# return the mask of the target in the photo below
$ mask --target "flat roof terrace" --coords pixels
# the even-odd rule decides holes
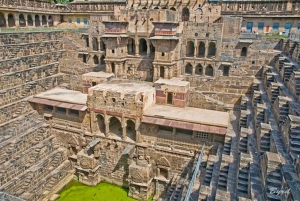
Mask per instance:
[[[154,89],[151,85],[151,84],[143,82],[137,82],[119,81],[112,81],[110,82],[99,84],[90,88],[89,87],[89,92],[92,91],[112,91],[123,94],[131,94],[146,93],[151,91]]]
[[[45,99],[52,100],[69,103],[80,104],[86,105],[87,99],[87,94],[83,94],[82,92],[76,91],[60,88],[55,88],[50,90],[39,94],[33,97]]]
[[[84,111],[87,109],[86,102],[87,104],[87,94],[84,94],[78,91],[76,91],[60,88],[55,88],[48,91],[36,95],[28,100],[29,102],[46,105],[50,105],[52,106],[65,108],[77,110]]]
[[[214,125],[224,127],[228,127],[229,121],[229,114],[230,113],[211,110],[202,109],[198,108],[188,107],[183,108],[170,106],[166,105],[155,105],[146,110],[144,114],[145,116],[162,117],[167,119],[178,120],[187,122],[204,124],[209,125]]]

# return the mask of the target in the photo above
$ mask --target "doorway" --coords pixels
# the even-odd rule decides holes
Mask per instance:
[[[229,76],[229,72],[230,66],[224,66],[223,72],[223,76]]]
[[[247,26],[246,29],[248,33],[252,33],[253,22],[247,22]]]
[[[164,78],[164,67],[162,65],[160,68],[160,77],[163,78]]]
[[[172,104],[173,102],[173,93],[169,92],[168,91],[167,100],[167,104]]]

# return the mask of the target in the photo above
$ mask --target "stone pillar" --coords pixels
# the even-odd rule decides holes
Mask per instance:
[[[147,42],[147,57],[151,56],[150,55],[150,45],[151,43],[148,39]]]
[[[156,66],[157,65],[153,65],[153,80],[155,80],[157,76],[158,72],[158,70]]]
[[[198,49],[197,44],[197,40],[195,38],[194,45],[194,57],[198,56],[197,55],[197,51]]]
[[[21,27],[20,26],[19,19],[19,15],[16,14],[14,17],[16,29],[17,28]]]
[[[116,79],[119,75],[119,64],[117,63],[115,63],[115,73]]]
[[[160,66],[158,65],[156,65],[157,71],[156,79],[159,79],[160,75]]]
[[[126,130],[126,126],[123,126],[122,129],[122,138],[125,139],[127,138]]]
[[[106,62],[106,73],[111,73],[112,72],[111,67],[111,63],[110,62]]]
[[[164,79],[167,79],[168,77],[168,68],[166,67],[164,67]]]
[[[169,68],[169,76],[170,80],[174,75],[173,74],[173,67],[171,65]]]
[[[39,15],[40,25],[41,26],[43,26],[42,21],[42,15]]]
[[[6,28],[8,28],[8,14],[6,13],[4,13],[4,17],[6,22],[5,25],[6,23]]]
[[[109,120],[105,119],[105,134],[107,138],[109,136],[110,129],[109,129]],[[106,116],[106,115],[105,115]],[[106,118],[107,118],[107,117]]]
[[[26,14],[22,14],[24,15],[25,23],[26,23],[25,27],[28,27],[28,15]]]
[[[134,128],[136,131],[136,141],[137,143],[141,143],[142,139],[141,141],[140,127],[141,123],[139,117],[137,120],[136,118],[135,124],[135,128]]]
[[[101,46],[101,37],[99,37],[97,38],[98,44],[98,51],[102,51]],[[89,36],[88,35],[88,37],[89,37]]]
[[[192,70],[192,74],[194,77],[195,73],[196,63],[195,65],[194,63]]]
[[[135,55],[138,56],[139,56],[139,42],[137,39],[135,42]]]
[[[205,76],[206,66],[203,66],[203,69],[202,76]]]
[[[209,57],[208,56],[209,45],[208,41],[206,41],[205,48],[205,58]]]

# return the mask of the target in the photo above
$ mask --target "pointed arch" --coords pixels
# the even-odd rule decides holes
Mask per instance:
[[[121,123],[119,119],[115,117],[111,117],[109,120],[109,130],[110,134],[117,136],[122,137],[122,128]]]
[[[105,133],[105,122],[104,118],[101,114],[97,114],[96,117],[97,121],[97,125],[99,130],[101,133]]]
[[[97,55],[94,55],[93,59],[94,63],[94,64],[98,65],[99,63],[99,59]]]
[[[216,44],[214,42],[210,42],[209,45],[208,55],[209,57],[216,56]]]
[[[134,121],[129,119],[128,121],[127,119],[126,126],[126,136],[131,139],[131,140],[136,141],[136,133],[135,126],[136,126]]]
[[[15,21],[14,17],[11,13],[9,14],[8,15],[8,26],[10,27],[14,27],[15,25]]]
[[[92,40],[92,45],[93,51],[98,51],[98,39],[95,37],[93,37]]]
[[[106,51],[106,46],[102,39],[100,39],[100,50],[102,51]]]
[[[192,41],[188,41],[186,49],[186,55],[187,57],[191,57],[194,56],[194,42]]]
[[[201,64],[198,64],[195,69],[195,74],[198,75],[203,75],[203,68]]]
[[[31,15],[29,13],[27,16],[27,20],[28,26],[33,26],[33,19]]]
[[[20,27],[25,27],[26,26],[26,22],[25,18],[23,14],[20,14],[19,17],[19,23]]]
[[[40,19],[39,15],[35,15],[35,27],[39,27],[40,25]]]
[[[204,57],[205,55],[205,43],[201,41],[199,44],[198,53],[198,57]]]
[[[42,15],[42,25],[47,25],[47,19],[45,15]]]
[[[205,75],[208,76],[213,76],[213,71],[215,70],[213,68],[210,64],[206,67],[205,71]]]
[[[135,55],[135,40],[133,38],[129,38],[127,46],[127,51],[129,55]]]
[[[0,12],[0,27],[6,27],[6,20],[3,13]]]
[[[162,157],[157,160],[157,164],[158,166],[171,167],[170,162],[166,159],[168,158]]]
[[[142,37],[139,41],[139,53],[140,55],[144,55],[147,54],[147,41],[143,38]]]
[[[193,66],[189,63],[188,63],[185,68],[185,74],[192,75],[193,70]]]
[[[184,7],[182,11],[182,21],[189,21],[190,13],[189,9],[186,7]]]
[[[105,63],[105,56],[103,54],[100,59],[100,65],[106,64]]]

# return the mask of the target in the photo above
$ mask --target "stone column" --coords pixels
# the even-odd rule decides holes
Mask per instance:
[[[158,73],[158,69],[157,69],[156,65],[153,65],[153,80],[155,80]]]
[[[160,75],[160,66],[158,65],[156,65],[157,71],[157,75],[156,79],[159,79]]]
[[[20,26],[19,19],[19,15],[16,14],[14,17],[16,29],[17,28],[21,27]]]
[[[139,143],[141,142],[141,140],[140,127],[141,123],[139,117],[137,120],[136,118],[135,127],[136,128],[134,128],[136,132],[136,142]]]
[[[116,79],[119,75],[119,64],[115,63],[115,73]]]
[[[109,135],[110,130],[109,129],[109,120],[105,119],[105,136],[108,137]],[[105,116],[106,116],[106,115],[105,114]]]
[[[6,22],[5,24],[7,29],[8,27],[8,14],[6,13],[4,13],[4,17]]]
[[[198,56],[197,55],[197,51],[198,49],[197,44],[197,40],[195,38],[194,45],[194,57]]]
[[[22,14],[24,15],[24,19],[26,24],[25,23],[25,27],[28,27],[28,15],[26,14]]]
[[[208,41],[206,41],[205,48],[205,58],[209,57],[208,56],[209,45]]]
[[[166,67],[164,67],[164,79],[167,79],[168,77],[168,68]]]
[[[98,44],[98,51],[102,51],[101,46],[101,37],[99,37],[97,38]]]
[[[194,63],[192,70],[192,74],[194,77],[195,73],[196,63],[195,65]]]
[[[203,70],[202,75],[205,76],[206,66],[203,66]]]
[[[42,21],[42,15],[39,15],[40,26],[43,26]]]
[[[127,55],[129,52],[132,53],[132,39],[131,41],[129,38],[128,43],[126,50],[127,48]]]
[[[125,139],[127,138],[126,130],[126,126],[123,126],[122,129],[122,138]]]
[[[110,62],[106,62],[106,73],[111,73],[112,72],[111,67],[111,63]]]
[[[138,56],[139,56],[139,42],[137,39],[135,42],[135,55]]]
[[[173,73],[173,67],[171,65],[169,68],[169,78],[172,78],[174,76]]]

